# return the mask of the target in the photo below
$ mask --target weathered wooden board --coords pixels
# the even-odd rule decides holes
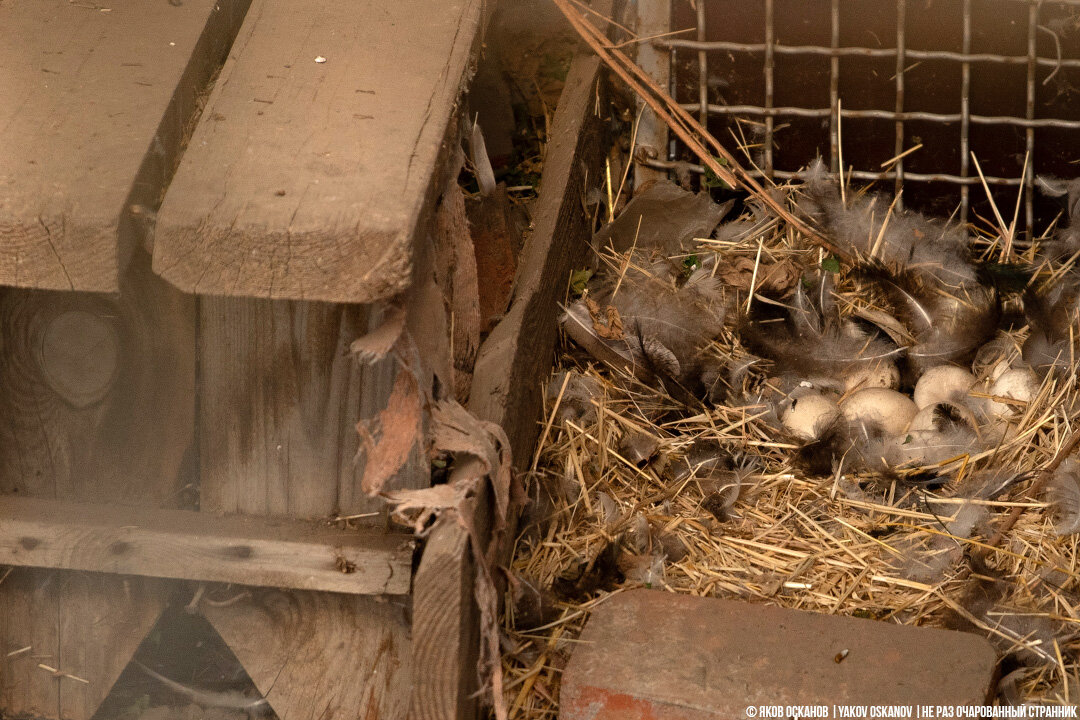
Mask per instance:
[[[478,40],[483,0],[416,0],[339,2],[335,0],[255,0],[158,215],[154,248],[154,270],[182,289],[197,293],[340,302],[373,302],[402,292],[410,283],[415,234],[427,231],[419,221],[442,187],[438,165],[447,157],[443,143]]]
[[[669,131],[667,125],[638,97],[637,103],[640,113],[638,124],[635,157],[642,157],[664,161],[668,158]],[[672,0],[652,0],[646,3],[636,3],[632,6],[637,10],[636,30],[639,37],[655,37],[664,35],[671,30]],[[637,62],[645,72],[649,74],[660,87],[668,87],[671,75],[671,54],[669,50],[649,43],[642,43],[637,48]],[[666,179],[668,171],[651,169],[641,164],[635,164],[634,169],[635,186],[640,187],[646,183]]]
[[[0,571],[3,581],[0,585],[0,651],[5,661],[0,677],[0,712],[15,715],[55,718],[60,716],[60,684],[65,681],[38,667],[41,663],[56,669],[60,663],[59,617],[60,613],[59,595],[55,586],[57,572],[12,568],[10,573]],[[40,621],[48,616],[53,622]]]
[[[501,424],[509,436],[516,468],[527,467],[536,440],[542,405],[541,384],[550,369],[556,334],[557,303],[572,267],[585,256],[592,230],[582,202],[587,190],[586,182],[599,184],[605,148],[604,120],[595,113],[604,101],[597,102],[600,65],[596,57],[580,55],[573,61],[555,114],[532,231],[524,246],[510,309],[480,348],[468,409],[481,418]],[[442,519],[429,536],[414,582],[414,646],[416,679],[411,716],[417,720],[465,720],[476,716],[477,673],[476,663],[479,634],[478,609],[475,602],[475,562],[466,529],[452,519]],[[473,520],[481,529],[486,528],[488,519],[481,513]]]
[[[196,472],[191,457],[194,423],[194,302],[149,272],[149,256],[138,249],[120,279],[120,294],[106,294],[10,289],[0,290],[0,416],[0,495],[155,507],[180,503]],[[165,581],[100,575],[93,582],[67,574],[18,569],[0,587],[0,607],[11,608],[17,621],[0,624],[0,644],[17,649],[28,645],[61,664],[51,665],[87,682],[30,672],[26,682],[5,687],[0,699],[0,712],[82,720],[90,717],[158,616],[165,600]],[[56,697],[45,713],[41,698]],[[77,649],[88,641],[95,649]]]
[[[372,366],[361,366],[347,353],[351,342],[366,332],[372,308],[348,305],[213,297],[200,299],[200,364],[202,376],[200,407],[201,508],[214,512],[322,519],[332,514],[379,516],[385,503],[364,494],[361,487],[364,465],[356,459],[360,443],[355,427],[362,418],[371,418],[384,408],[394,381],[395,361],[391,358]],[[427,476],[400,477],[400,487],[424,486]]]
[[[187,460],[193,439],[195,404],[195,302],[149,272],[148,259],[142,252],[122,278],[120,295],[0,289],[0,417],[0,493],[81,501],[176,506],[197,469]]]
[[[160,583],[147,579],[17,568],[5,579],[0,597],[0,656],[5,658],[0,678],[0,709],[10,717],[89,718],[107,694],[161,610]]]
[[[204,607],[205,615],[217,629],[281,720],[316,718],[340,720],[405,720],[413,672],[410,660],[409,627],[404,606],[397,601],[383,602],[370,598],[322,593],[263,591],[252,598],[229,607]]]
[[[557,332],[558,303],[563,299],[571,270],[584,264],[592,233],[591,222],[582,201],[589,189],[600,185],[606,148],[604,119],[596,114],[604,100],[597,102],[600,60],[591,56],[579,56],[573,61],[553,121],[538,200],[533,211],[533,228],[525,243],[514,284],[510,309],[481,346],[475,368],[469,409],[479,417],[501,424],[511,443],[515,467],[520,470],[528,466],[538,434],[542,405],[542,383],[550,371]]]
[[[476,661],[478,653],[478,612],[472,595],[476,569],[467,534],[452,517],[444,516],[431,531],[414,584],[413,652],[416,678],[412,692],[410,720],[463,720],[476,717],[478,704]]]
[[[412,544],[410,537],[369,530],[342,531],[324,524],[251,516],[218,516],[201,512],[79,504],[0,495],[0,564],[102,572],[359,594],[406,594],[410,587]]]
[[[186,0],[182,3],[112,0],[105,4],[64,0],[0,3],[0,178],[0,284],[51,289],[116,291],[123,264],[141,238],[127,208],[139,204],[152,213],[173,169],[185,127],[197,110],[197,98],[223,60],[249,0]]]

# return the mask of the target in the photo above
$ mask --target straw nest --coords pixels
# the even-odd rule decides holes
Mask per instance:
[[[605,366],[568,340],[548,388],[545,425],[527,482],[530,498],[513,558],[504,637],[506,696],[511,718],[556,717],[561,673],[590,611],[615,593],[641,586],[700,596],[714,596],[895,623],[962,629],[985,634],[1002,653],[999,702],[1076,702],[1078,698],[1078,535],[1063,532],[1061,515],[1033,485],[1071,439],[1080,402],[1075,373],[1050,373],[1029,402],[1011,402],[1013,411],[993,445],[926,467],[884,473],[861,470],[813,474],[797,461],[800,444],[776,429],[776,416],[764,402],[733,403],[734,392],[698,402]],[[835,301],[842,316],[873,308],[876,300],[846,262],[837,262],[780,220],[747,214],[720,239],[698,239],[671,260],[688,268],[749,268],[750,286],[728,298],[730,309],[763,301],[754,295],[766,267],[790,266],[796,278],[825,268],[835,274]],[[999,232],[978,234],[973,241],[976,257],[1034,264],[1030,285],[1062,272],[1070,261],[1037,264],[1038,241],[1028,249]],[[1019,356],[1028,327],[1018,322],[998,330],[990,352],[981,352],[970,369],[982,380],[1005,358]],[[730,365],[749,355],[731,311],[706,352]],[[600,251],[597,276],[627,284],[640,264],[640,248],[621,252]],[[974,479],[1000,470],[1012,472],[1013,482],[1001,493],[970,492]],[[769,368],[750,363],[740,379],[746,386],[768,384]],[[573,281],[566,302],[585,285]]]

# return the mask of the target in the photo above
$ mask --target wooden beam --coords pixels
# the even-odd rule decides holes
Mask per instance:
[[[584,264],[592,234],[591,220],[581,202],[590,188],[601,186],[603,163],[606,152],[605,119],[596,113],[606,108],[600,77],[600,61],[593,55],[579,55],[572,63],[555,113],[539,195],[533,210],[533,230],[526,241],[518,267],[510,309],[481,346],[475,368],[469,408],[476,416],[502,425],[510,440],[516,470],[527,469],[538,434],[542,410],[542,384],[550,372],[557,333],[558,302],[562,300],[571,270]]]
[[[362,524],[385,525],[384,500],[366,495],[361,487],[365,464],[356,458],[360,443],[356,428],[358,422],[370,423],[385,407],[397,374],[393,358],[361,367],[347,352],[351,342],[368,331],[373,316],[373,307],[248,298],[200,297],[199,359],[201,372],[199,448],[201,508],[215,513],[293,517],[363,514]],[[428,485],[427,457],[395,478],[395,489]]]
[[[150,272],[150,257],[140,248],[120,275],[120,294],[4,288],[0,293],[0,412],[6,421],[0,424],[0,494],[98,504],[173,506],[192,501],[197,469],[192,446],[195,408],[195,302]],[[91,717],[164,607],[171,583],[163,580],[18,568],[0,586],[0,608],[11,608],[17,623],[0,622],[0,646],[7,652],[31,645],[40,659],[27,667],[15,684],[0,683],[0,715],[86,720]],[[39,662],[68,674],[55,676],[36,667]]]
[[[89,571],[356,594],[406,594],[410,588],[412,541],[409,537],[376,531],[342,531],[318,523],[247,516],[218,516],[192,511],[78,504],[3,495],[0,500],[0,565],[24,566]]]
[[[667,160],[668,152],[669,132],[666,124],[653,110],[647,107],[641,98],[637,98],[640,119],[637,130],[637,146],[634,153],[660,160]],[[671,0],[652,0],[648,2],[635,4],[637,11],[637,32],[639,37],[655,37],[663,35],[670,30],[671,16]],[[657,47],[650,43],[641,43],[637,48],[637,63],[662,87],[669,87],[671,72],[671,52],[665,48]],[[634,168],[635,187],[640,187],[647,182],[654,182],[667,177],[667,171],[653,169],[636,162]]]
[[[204,604],[201,609],[243,666],[248,675],[281,720],[368,720],[405,720],[413,672],[409,641],[408,598],[393,599],[302,591],[263,590],[223,608]]]
[[[476,416],[501,424],[509,435],[516,468],[527,467],[537,435],[542,405],[540,384],[550,371],[556,334],[557,303],[571,268],[584,259],[592,229],[581,202],[589,183],[599,185],[605,149],[604,119],[596,114],[598,92],[602,93],[599,107],[604,107],[599,59],[581,54],[573,60],[555,115],[539,197],[534,211],[534,229],[524,247],[510,310],[481,347],[476,365],[469,408]],[[474,599],[476,567],[466,530],[452,518],[442,518],[428,537],[414,583],[414,628],[415,680],[410,717],[414,720],[463,720],[476,716],[479,612]],[[479,498],[474,522],[483,537],[488,537],[490,497]],[[604,1],[599,8],[611,8]]]
[[[186,292],[280,299],[369,303],[401,293],[409,286],[416,236],[428,230],[420,222],[426,208],[441,190],[439,166],[447,156],[444,140],[479,42],[483,0],[356,0],[255,0],[159,213],[154,246],[154,270]]]
[[[409,720],[464,720],[477,717],[477,699],[478,613],[472,594],[476,570],[467,532],[449,515],[438,520],[428,538],[421,563],[415,579],[413,637],[415,673]]]
[[[34,288],[116,292],[124,264],[143,239],[143,233],[170,178],[188,126],[199,107],[198,97],[223,61],[250,0],[193,0],[146,3],[141,0],[115,0],[102,7],[95,3],[43,0],[0,4],[0,208],[0,284]],[[131,206],[141,206],[135,217]]]

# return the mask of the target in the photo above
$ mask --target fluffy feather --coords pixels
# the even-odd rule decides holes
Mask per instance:
[[[835,243],[851,257],[878,261],[897,271],[908,270],[937,279],[942,285],[956,287],[977,281],[976,268],[969,255],[967,236],[961,225],[947,224],[920,214],[896,209],[889,213],[889,201],[882,196],[872,195],[849,198],[846,207],[841,197],[838,186],[821,161],[817,160],[806,173],[801,208],[817,221]]]
[[[668,349],[685,370],[694,365],[702,348],[714,339],[722,330],[725,314],[723,291],[718,282],[704,274],[695,274],[679,287],[677,283],[677,274],[668,262],[658,263],[641,270],[635,268],[635,257],[631,261],[617,290],[612,286],[599,287],[595,296],[598,304],[614,306],[621,317],[625,332],[629,335],[653,340]]]
[[[1071,373],[1073,358],[1077,355],[1075,325],[1080,314],[1080,277],[1071,274],[1063,276],[1051,285],[1038,291],[1029,289],[1024,295],[1024,309],[1030,330],[1022,349],[1023,359],[1042,376],[1051,373]]]
[[[898,358],[902,351],[886,337],[850,322],[842,322],[836,313],[831,292],[831,274],[823,273],[824,277],[808,289],[799,283],[785,317],[777,317],[773,306],[759,303],[751,315],[745,318],[740,329],[741,338],[750,351],[773,362],[775,375],[788,375],[810,381],[820,387],[844,388],[843,376],[855,370]]]
[[[914,342],[907,350],[908,360],[916,374],[937,364],[966,361],[995,331],[1001,314],[998,293],[970,257],[967,235],[961,226],[946,224],[919,214],[895,209],[889,214],[887,201],[881,196],[855,197],[846,208],[836,185],[819,161],[809,170],[804,186],[803,209],[817,221],[838,247],[860,262],[859,273],[864,280],[880,288],[898,318],[905,323]]]
[[[1047,487],[1047,496],[1054,509],[1055,519],[1055,530],[1058,535],[1069,535],[1080,532],[1080,463],[1068,458],[1057,470]]]
[[[1080,178],[1068,181],[1046,176],[1037,176],[1037,184],[1042,192],[1053,197],[1066,197],[1066,213],[1069,223],[1040,248],[1040,255],[1053,262],[1065,260],[1080,251]]]

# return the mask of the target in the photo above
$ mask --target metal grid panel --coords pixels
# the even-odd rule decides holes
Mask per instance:
[[[901,156],[886,172],[848,168],[853,179],[875,181],[892,180],[897,192],[905,181],[950,183],[959,186],[961,214],[965,220],[969,217],[971,185],[981,185],[982,179],[973,174],[970,161],[972,125],[1024,128],[1027,159],[1033,168],[1036,155],[1035,130],[1041,128],[1080,129],[1080,119],[1036,116],[1036,81],[1038,68],[1051,68],[1054,74],[1064,68],[1080,68],[1080,59],[1062,57],[1061,46],[1055,35],[1056,58],[1037,55],[1038,32],[1050,32],[1040,25],[1040,9],[1045,5],[1080,7],[1080,0],[1005,0],[1027,5],[1027,52],[1022,56],[972,52],[972,0],[962,0],[962,26],[961,51],[910,49],[906,42],[907,0],[895,0],[897,29],[894,47],[876,48],[840,45],[840,0],[830,0],[830,46],[781,44],[776,41],[775,0],[757,0],[764,4],[764,44],[706,40],[707,0],[696,0],[697,28],[695,40],[663,38],[654,43],[673,51],[691,51],[697,55],[698,85],[697,102],[682,105],[690,112],[696,112],[704,126],[711,116],[745,116],[763,119],[764,133],[761,175],[784,180],[796,176],[796,172],[775,169],[773,150],[776,118],[829,118],[829,164],[835,173],[839,168],[842,119],[892,120],[895,124],[895,156],[904,153],[905,122],[916,121],[958,125],[960,152],[958,174],[908,172]],[[764,99],[763,105],[728,105],[708,103],[709,55],[717,53],[759,54],[763,55]],[[844,110],[840,96],[841,58],[895,58],[895,104],[893,109]],[[905,109],[905,72],[910,61],[936,60],[958,63],[961,71],[960,113],[938,113]],[[777,56],[826,57],[830,59],[829,86],[830,108],[775,106],[775,61]],[[995,66],[1026,65],[1026,109],[1025,116],[972,114],[971,109],[971,78],[973,64]],[[1034,221],[1034,170],[1021,177],[985,177],[988,185],[1025,187],[1026,228],[1030,234]],[[655,161],[653,166],[686,167],[685,163]]]

